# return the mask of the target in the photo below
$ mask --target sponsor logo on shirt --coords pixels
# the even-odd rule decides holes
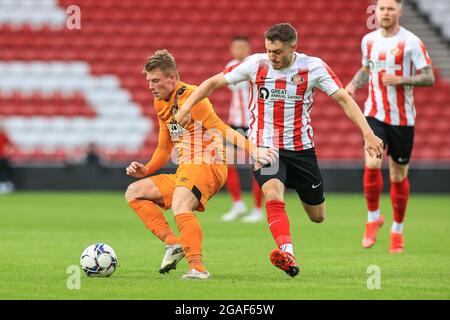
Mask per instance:
[[[289,94],[286,89],[278,89],[274,88],[269,91],[268,89],[264,87],[260,87],[259,90],[259,98],[263,100],[275,101],[282,100],[288,100],[303,101],[303,95],[301,95]]]
[[[402,66],[400,65],[395,64],[393,65],[388,64],[387,62],[382,60],[380,61],[376,61],[370,60],[369,62],[369,66],[371,71],[376,73],[382,71],[393,73],[398,70],[402,70]]]

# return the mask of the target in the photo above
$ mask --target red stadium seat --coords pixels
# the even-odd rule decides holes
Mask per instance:
[[[288,20],[299,29],[299,50],[310,55],[319,56],[330,65],[345,85],[360,66],[360,39],[367,30],[366,23],[368,1],[346,1],[344,7],[340,1],[318,0],[314,1],[300,0],[257,1],[245,0],[238,1],[220,0],[216,1],[202,0],[160,0],[156,6],[150,1],[122,0],[78,0],[77,4],[83,9],[82,30],[55,30],[45,25],[38,31],[27,25],[16,31],[6,24],[0,25],[0,61],[22,60],[27,61],[82,61],[88,63],[93,76],[117,75],[122,86],[131,92],[133,101],[141,106],[143,116],[156,120],[152,105],[153,98],[147,89],[148,85],[141,71],[148,55],[158,49],[167,48],[175,55],[182,80],[196,84],[223,69],[225,63],[230,59],[228,48],[231,37],[236,34],[245,34],[251,37],[254,52],[264,52],[263,33],[270,24]],[[438,82],[433,89],[418,88],[416,92],[417,120],[416,143],[418,147],[413,156],[418,159],[449,159],[450,140],[442,137],[449,137],[450,109],[449,84],[441,80],[438,74]],[[332,99],[317,91],[315,97],[315,105],[312,111],[312,122],[321,159],[335,159],[348,160],[361,159],[361,138],[359,132],[336,103]],[[28,98],[30,105],[26,107],[19,96],[15,95],[11,98],[0,97],[0,115],[7,116],[14,115],[31,116],[40,114],[46,116],[58,115],[94,117],[96,112],[81,93],[67,99],[60,94],[47,99],[37,93]],[[229,94],[224,91],[211,97],[217,111],[222,118],[227,119]],[[151,138],[145,144],[145,152],[139,152],[139,157],[148,158],[156,143],[156,133],[150,133]],[[427,142],[428,132],[434,132],[441,146],[419,147]],[[359,91],[357,100],[361,107],[366,98],[367,89]],[[121,150],[113,158],[123,160],[134,155]],[[72,0],[58,0],[59,6],[66,7],[72,4]],[[18,151],[14,157],[22,159],[27,156]],[[59,151],[52,156],[60,160],[63,154]],[[339,148],[344,143],[346,148]]]

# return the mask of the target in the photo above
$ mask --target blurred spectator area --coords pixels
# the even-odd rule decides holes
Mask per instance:
[[[283,0],[162,0],[158,1],[124,0],[76,0],[77,5],[81,8],[81,30],[69,30],[66,26],[66,8],[74,2],[70,0],[0,0],[0,116],[5,118],[7,132],[16,145],[11,158],[17,162],[62,161],[80,154],[89,143],[95,143],[104,159],[115,162],[149,159],[157,141],[158,125],[152,103],[153,99],[142,71],[147,58],[157,49],[166,48],[175,55],[182,81],[197,85],[203,80],[221,71],[229,59],[229,44],[233,34],[249,35],[254,52],[264,52],[263,32],[274,23],[289,22],[299,30],[299,51],[322,58],[333,68],[345,85],[360,67],[361,56],[360,43],[362,36],[368,32],[366,22],[369,17],[366,9],[373,1]],[[450,160],[450,108],[449,83],[439,77],[436,86],[431,89],[416,88],[417,125],[414,158],[418,160]],[[312,122],[319,158],[332,161],[362,160],[362,140],[358,131],[336,103],[317,90],[312,116]],[[226,121],[229,92],[224,89],[213,95],[211,99],[219,115]],[[366,96],[366,89],[358,93],[358,103],[362,106]]]
[[[420,10],[429,18],[430,22],[434,24],[438,28],[439,28],[443,36],[450,42],[450,1],[446,0],[432,0],[434,1],[427,0],[413,0],[417,5]]]

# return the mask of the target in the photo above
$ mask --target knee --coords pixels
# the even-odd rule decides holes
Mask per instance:
[[[326,215],[326,211],[325,208],[316,209],[313,212],[308,214],[309,217],[312,222],[317,223],[322,223],[325,219]]]
[[[283,201],[283,192],[274,187],[270,186],[263,186],[263,189],[262,189],[264,197],[265,197],[266,201]]]
[[[125,198],[127,202],[128,203],[129,203],[134,199],[137,197],[138,189],[134,182],[128,186],[126,191],[125,194]]]
[[[178,199],[178,200],[173,199],[172,202],[172,206],[171,206],[173,213],[175,216],[179,214],[186,213],[190,213],[194,211],[196,207],[196,206],[182,199]]]
[[[192,211],[193,209],[189,206],[187,201],[182,197],[176,196],[175,194],[172,199],[172,210],[175,215],[178,214],[188,211]]]
[[[398,183],[403,181],[407,176],[407,175],[402,172],[393,172],[390,174],[390,178],[394,183]]]
[[[365,162],[367,163],[365,164],[367,168],[372,170],[377,169],[381,169],[382,163],[382,162],[377,159],[371,159]]]
[[[313,216],[310,216],[310,220],[315,223],[321,223],[325,220],[325,216],[323,215],[317,215]]]

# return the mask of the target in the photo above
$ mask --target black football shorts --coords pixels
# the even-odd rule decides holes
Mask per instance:
[[[395,126],[387,124],[372,117],[365,117],[376,136],[383,140],[384,148],[387,148],[387,154],[397,163],[401,165],[408,165],[412,152],[414,139],[414,126]]]
[[[270,166],[265,166],[253,173],[260,187],[268,181],[275,178],[279,180],[288,188],[295,189],[301,200],[308,205],[318,205],[324,202],[325,198],[323,180],[318,165],[314,147],[310,149],[299,151],[279,150],[279,157],[278,161]]]

